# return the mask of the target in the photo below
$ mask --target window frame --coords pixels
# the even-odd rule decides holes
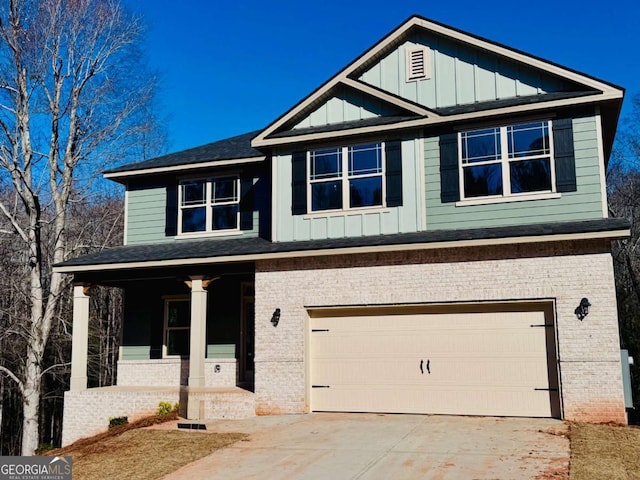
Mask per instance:
[[[559,198],[561,194],[557,193],[555,163],[555,157],[553,133],[553,121],[549,119],[532,119],[509,124],[477,126],[477,128],[467,129],[458,132],[457,139],[458,170],[460,199],[456,204],[463,205],[493,203],[548,198]],[[550,189],[544,190],[512,193],[510,164],[518,162],[537,160],[540,159],[549,159],[550,179]],[[510,156],[509,149],[509,129],[535,123],[546,123],[546,128],[548,135],[548,153],[537,154],[522,156]],[[502,194],[493,195],[465,196],[465,168],[492,164],[501,166]],[[463,152],[463,135],[475,132],[493,129],[498,131],[500,152],[498,159],[464,163]]]
[[[167,295],[163,296],[164,304],[164,316],[163,335],[162,358],[182,358],[183,355],[168,354],[168,345],[169,331],[178,330],[186,330],[190,332],[191,326],[191,320],[189,319],[189,326],[171,327],[169,325],[169,304],[172,302],[186,302],[189,306],[189,313],[190,311],[190,295]]]
[[[182,237],[190,237],[220,235],[226,235],[241,232],[240,219],[241,188],[240,175],[236,173],[227,173],[218,175],[190,177],[181,178],[178,183],[177,216],[177,236]],[[213,229],[213,208],[217,206],[224,206],[226,205],[237,205],[236,220],[236,225],[234,228],[222,229]],[[189,232],[183,232],[183,210],[194,208],[205,208],[205,229],[201,231]],[[205,197],[203,203],[191,205],[182,205],[183,193],[183,186],[185,183],[199,181],[205,182]],[[233,179],[235,183],[235,200],[216,202],[213,198],[213,186],[216,180],[225,180],[228,179]]]
[[[386,145],[384,141],[344,145],[335,147],[321,147],[306,151],[306,168],[307,174],[306,181],[307,209],[308,215],[319,215],[340,212],[348,212],[386,208],[387,204],[386,193]],[[381,183],[381,201],[379,205],[369,205],[354,207],[349,206],[351,202],[350,189],[350,181],[359,179],[372,178],[380,177]],[[375,173],[351,174],[349,166],[350,160],[350,151],[358,147],[376,146],[380,154],[380,171]],[[313,192],[312,185],[322,183],[334,182],[339,181],[341,185],[342,203],[341,208],[313,210]],[[314,152],[333,150],[339,151],[341,155],[340,162],[340,172],[338,176],[316,179],[312,179],[312,163],[311,159]]]

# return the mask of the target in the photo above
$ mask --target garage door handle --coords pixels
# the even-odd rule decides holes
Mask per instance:
[[[430,374],[430,360],[427,360],[426,364],[425,366],[424,360],[421,360],[420,363],[420,369],[422,374],[424,374],[424,367],[426,366],[427,373]]]

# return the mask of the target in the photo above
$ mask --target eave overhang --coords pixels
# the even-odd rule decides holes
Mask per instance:
[[[628,220],[623,219],[601,219],[575,222],[564,222],[518,226],[439,231],[297,242],[272,242],[259,238],[220,240],[179,241],[164,244],[139,245],[118,247],[98,253],[72,259],[54,266],[56,272],[73,274],[92,272],[223,264],[279,259],[408,251],[553,242],[595,240],[611,240],[628,237],[630,233]]]
[[[195,172],[206,169],[244,165],[252,163],[259,163],[265,161],[266,156],[258,156],[254,157],[231,159],[227,159],[177,165],[162,167],[157,167],[133,170],[113,172],[106,172],[103,174],[105,178],[118,182],[123,183],[127,180],[133,177],[174,173],[189,172]]]

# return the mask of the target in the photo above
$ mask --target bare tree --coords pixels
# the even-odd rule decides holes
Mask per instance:
[[[625,218],[630,222],[631,230],[630,238],[614,242],[612,250],[614,261],[621,343],[635,358],[640,358],[640,93],[632,99],[633,107],[630,115],[623,119],[616,139],[616,143],[607,174],[607,182],[610,216]],[[630,415],[630,421],[640,420],[640,369],[637,365],[631,368],[633,395],[636,408]]]
[[[51,266],[66,259],[70,251],[76,248],[75,239],[68,236],[70,205],[82,201],[95,171],[116,158],[126,158],[152,130],[153,79],[144,71],[138,47],[142,24],[126,12],[117,0],[7,0],[0,8],[0,185],[11,188],[0,200],[0,214],[5,219],[0,228],[19,245],[15,268],[18,282],[26,308],[22,313],[24,321],[13,333],[24,347],[19,364],[0,366],[0,371],[17,385],[22,399],[22,454],[32,455],[39,444],[39,412],[43,375],[53,367],[44,365],[45,352],[53,324],[60,321],[60,303],[68,284],[68,278],[51,270]]]

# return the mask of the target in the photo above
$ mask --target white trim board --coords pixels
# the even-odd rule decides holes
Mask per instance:
[[[61,273],[76,273],[96,271],[107,271],[127,269],[165,267],[243,262],[264,260],[326,256],[345,255],[402,251],[431,250],[450,248],[522,244],[531,243],[554,242],[578,240],[611,239],[629,237],[630,229],[621,229],[611,231],[582,233],[496,238],[498,239],[480,239],[434,242],[427,242],[391,245],[331,248],[311,250],[233,255],[179,259],[100,264],[77,266],[59,266],[53,268],[54,272]]]

